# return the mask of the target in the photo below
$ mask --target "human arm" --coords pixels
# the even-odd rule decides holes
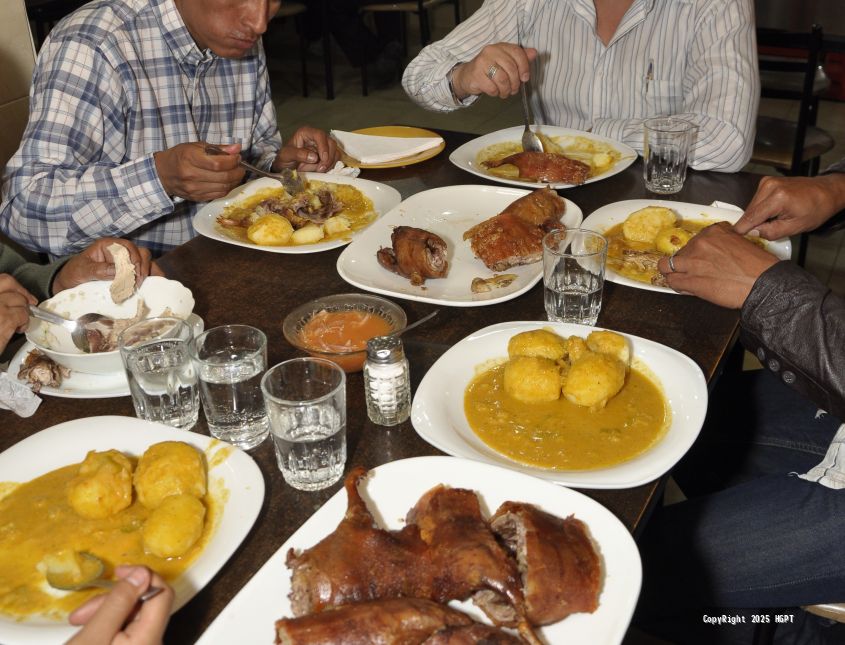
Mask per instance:
[[[806,177],[795,177],[783,178],[767,176],[761,179],[757,191],[742,216],[733,227],[738,233],[745,234],[756,229],[761,237],[772,240],[813,230],[825,222],[831,217],[845,208],[845,171],[810,178]]]
[[[13,277],[6,273],[0,273],[0,354],[4,349],[9,341],[15,333],[22,333],[26,328],[29,318],[27,307],[28,304],[36,305],[37,299],[30,293]]]
[[[74,625],[84,625],[70,641],[68,645],[151,645],[161,643],[174,598],[173,592],[160,576],[141,566],[119,566],[115,571],[118,581],[109,593],[93,598],[71,614],[68,620]],[[138,605],[140,596],[152,585],[161,587],[162,591],[152,598]],[[137,607],[137,614],[132,615]]]

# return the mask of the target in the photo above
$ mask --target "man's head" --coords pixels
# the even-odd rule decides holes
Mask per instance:
[[[174,0],[186,26],[200,49],[209,49],[219,56],[227,58],[240,58],[250,51],[260,36],[266,31],[268,23],[278,11],[282,0]]]

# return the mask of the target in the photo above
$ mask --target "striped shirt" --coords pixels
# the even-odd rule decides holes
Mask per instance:
[[[225,59],[197,47],[172,0],[94,0],[63,20],[52,30],[39,55],[31,87],[29,119],[20,148],[3,171],[0,230],[32,250],[61,255],[82,250],[94,240],[105,236],[126,237],[158,254],[194,237],[191,218],[201,204],[168,197],[157,175],[152,154],[185,142],[241,143],[245,157],[268,169],[281,145],[267,77],[266,60],[260,43],[242,59]]]
[[[643,120],[656,115],[679,115],[698,126],[690,163],[696,169],[737,171],[749,160],[753,146],[759,89],[752,0],[634,0],[606,47],[597,35],[595,6],[593,0],[486,0],[476,13],[456,27],[447,37],[426,47],[408,66],[402,79],[406,92],[416,103],[431,110],[450,111],[472,103],[476,96],[456,104],[446,76],[455,64],[472,60],[485,45],[500,42],[516,43],[519,24],[524,46],[537,48],[539,57],[532,70],[533,110],[538,122],[591,131],[623,142],[641,152],[643,147]]]

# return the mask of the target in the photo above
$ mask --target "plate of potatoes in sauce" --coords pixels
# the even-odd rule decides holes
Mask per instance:
[[[236,188],[225,197],[208,203],[197,212],[192,224],[199,234],[223,242],[274,253],[298,254],[319,252],[340,247],[349,243],[354,235],[366,228],[379,217],[401,202],[400,192],[389,186],[373,181],[332,174],[304,172],[299,174],[305,182],[306,190],[296,195],[287,194],[278,181],[268,178],[261,178],[246,183]]]
[[[656,265],[660,258],[670,256],[680,250],[694,235],[707,226],[723,221],[734,223],[742,216],[742,211],[719,207],[663,200],[627,200],[609,204],[596,210],[583,220],[582,227],[599,232],[608,239],[608,253],[605,279],[610,281],[637,288],[670,293],[678,293],[667,286]],[[788,238],[772,241],[768,241],[758,237],[746,236],[749,240],[761,246],[780,259],[787,260],[791,257],[791,243]]]
[[[480,330],[458,342],[439,358],[424,377],[413,399],[411,421],[418,434],[427,442],[450,455],[503,466],[557,483],[582,488],[623,488],[641,485],[662,476],[682,457],[696,439],[705,418],[708,397],[705,379],[699,367],[688,357],[664,345],[638,337],[581,325],[532,321],[500,323]]]
[[[3,645],[66,642],[79,628],[67,624],[67,614],[102,590],[60,591],[48,587],[46,575],[74,581],[92,554],[104,563],[107,578],[119,564],[144,564],[166,578],[175,591],[174,612],[206,585],[238,547],[257,517],[264,497],[264,480],[252,457],[228,444],[204,436],[129,417],[105,416],[72,420],[34,434],[0,454],[0,634]]]

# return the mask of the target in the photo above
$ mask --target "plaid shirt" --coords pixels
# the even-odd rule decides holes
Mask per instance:
[[[267,75],[266,62],[261,44],[241,59],[225,59],[198,49],[172,0],[94,0],[63,20],[51,32],[39,55],[30,94],[30,115],[20,148],[3,171],[0,229],[25,247],[57,256],[79,251],[96,239],[108,236],[128,238],[158,254],[193,238],[192,217],[201,205],[168,197],[156,173],[153,154],[185,142],[241,143],[246,158],[267,169],[281,146]]]

